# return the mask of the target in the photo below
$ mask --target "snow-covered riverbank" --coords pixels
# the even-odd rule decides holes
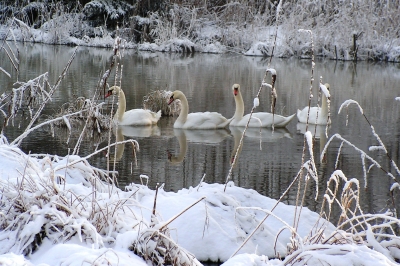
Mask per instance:
[[[278,201],[261,195],[254,190],[238,187],[236,183],[212,184],[203,182],[176,192],[146,186],[147,176],[142,176],[142,184],[132,183],[122,189],[115,185],[115,172],[93,167],[87,159],[114,146],[109,137],[109,146],[82,157],[73,152],[65,157],[55,154],[33,154],[22,151],[19,146],[25,137],[51,120],[40,120],[41,112],[59,86],[76,54],[76,50],[53,86],[47,72],[28,81],[19,80],[20,55],[14,41],[24,41],[60,44],[113,47],[112,63],[107,62],[108,69],[101,75],[99,87],[105,88],[112,79],[112,68],[125,48],[154,51],[223,53],[228,52],[261,56],[270,55],[274,47],[276,56],[290,56],[311,57],[311,46],[317,55],[335,59],[372,59],[398,61],[400,53],[398,30],[398,4],[390,2],[386,5],[354,1],[338,4],[333,1],[316,4],[310,1],[269,3],[265,5],[225,2],[219,6],[209,6],[207,1],[192,6],[171,4],[155,7],[168,12],[162,14],[154,10],[145,17],[133,13],[137,6],[118,1],[109,2],[96,0],[70,10],[60,2],[48,6],[43,2],[31,2],[23,6],[1,5],[2,18],[0,30],[0,37],[11,42],[3,42],[3,49],[11,63],[11,70],[0,67],[1,75],[10,79],[10,86],[0,97],[0,110],[6,126],[20,125],[18,119],[26,119],[30,115],[30,123],[22,134],[11,142],[1,133],[0,140],[0,265],[7,265],[149,265],[201,265],[200,261],[213,261],[224,262],[224,266],[241,265],[396,265],[400,260],[400,239],[398,235],[400,223],[394,202],[380,213],[367,213],[360,207],[360,185],[357,178],[348,178],[337,166],[322,186],[319,179],[314,156],[312,132],[305,130],[301,168]],[[346,151],[342,148],[345,144],[360,155],[365,179],[370,168],[382,169],[391,180],[390,192],[398,193],[400,171],[395,162],[389,158],[388,171],[376,160],[337,133],[328,139],[326,147],[334,140],[339,140],[337,162]],[[53,121],[64,121],[70,131],[72,126],[68,119],[73,114],[79,115],[89,128],[91,120],[100,130],[98,122],[103,117],[99,109],[104,105],[77,95],[85,103],[71,113],[58,115]],[[302,204],[305,194],[302,189],[312,182],[316,185],[315,194],[321,193],[321,208],[318,213],[311,211]],[[382,141],[371,125],[375,146],[368,147],[390,157]],[[281,201],[289,190],[297,191],[296,206],[285,205]],[[363,116],[362,107],[355,100],[347,100],[339,110],[355,105]],[[339,209],[340,217],[333,218],[333,208]],[[311,74],[311,83],[318,84]],[[274,69],[268,68],[268,73],[276,73]],[[118,70],[113,81],[117,82]],[[337,220],[334,226],[329,220]]]
[[[237,187],[231,182],[224,193],[224,184],[202,184],[175,192],[166,192],[161,188],[153,190],[144,185],[132,184],[124,191],[99,179],[106,171],[93,168],[85,159],[77,156],[60,157],[56,156],[37,156],[24,154],[19,148],[9,145],[4,137],[0,146],[1,205],[0,264],[5,265],[80,265],[84,263],[100,265],[148,265],[132,251],[140,252],[154,263],[175,260],[176,265],[200,265],[198,260],[225,261],[224,265],[280,265],[284,263],[295,264],[296,260],[311,263],[328,263],[332,265],[396,265],[392,257],[398,250],[399,240],[376,242],[370,227],[366,229],[368,244],[362,242],[359,235],[337,229],[306,208],[302,208],[297,229],[291,226],[299,209],[262,196],[255,191]],[[246,245],[238,249],[248,237]],[[283,262],[275,257],[286,258]]]
[[[102,47],[112,47],[115,36],[119,36],[124,39],[126,48],[150,51],[177,52],[194,52],[217,53],[233,52],[253,56],[270,56],[274,50],[274,56],[310,58],[312,44],[316,55],[339,60],[376,60],[400,62],[400,41],[399,30],[400,20],[399,3],[395,1],[362,2],[358,1],[320,1],[316,3],[308,0],[283,2],[253,1],[247,2],[205,1],[201,3],[189,0],[179,4],[167,1],[147,6],[143,1],[133,1],[133,4],[122,1],[106,1],[94,0],[82,5],[73,6],[60,2],[50,5],[45,2],[32,2],[18,6],[1,6],[0,11],[4,16],[0,22],[0,39],[58,44],[79,45]],[[311,30],[313,34],[313,44],[309,35],[298,31],[301,29]]]

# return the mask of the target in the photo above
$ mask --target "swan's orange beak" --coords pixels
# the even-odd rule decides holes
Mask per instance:
[[[105,96],[105,98],[106,98],[112,95],[112,91],[110,89]]]
[[[238,89],[236,88],[234,88],[234,93],[233,91],[235,97],[236,96],[238,95]]]

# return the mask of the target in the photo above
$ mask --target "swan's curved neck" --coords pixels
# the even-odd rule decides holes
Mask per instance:
[[[177,122],[183,124],[187,121],[188,112],[189,112],[188,102],[186,96],[184,94],[180,94],[178,99],[181,101],[181,110],[179,115],[176,121]]]
[[[118,118],[118,121],[122,121],[123,116],[126,110],[126,100],[125,95],[123,91],[124,90],[120,90],[119,92],[118,103],[118,108],[115,114],[115,118]]]
[[[241,92],[239,90],[238,93],[236,96],[234,96],[236,107],[235,113],[233,119],[236,120],[241,120],[243,118],[244,112],[244,103]]]
[[[327,99],[324,93],[322,93],[322,97],[321,102],[322,100],[321,109],[321,116],[325,117],[326,116],[328,115],[328,106]]]

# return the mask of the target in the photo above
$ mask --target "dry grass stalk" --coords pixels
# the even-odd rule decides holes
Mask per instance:
[[[18,46],[17,46],[15,37],[12,32],[11,28],[9,28],[3,40],[3,44],[1,45],[0,50],[3,49],[11,63],[14,69],[17,73],[17,79],[18,81],[19,71],[19,67],[20,63],[19,56],[19,51]],[[15,53],[14,51],[6,40],[10,34],[12,35],[15,48]],[[11,77],[11,76],[7,71],[0,67],[0,71],[1,71],[6,74],[10,79]],[[4,48],[6,44],[7,48]]]
[[[189,206],[181,212],[163,223],[159,222],[156,213],[156,205],[158,190],[158,183],[157,185],[155,194],[150,226],[139,233],[138,237],[129,249],[145,260],[152,263],[154,265],[169,265],[198,266],[202,265],[193,255],[175,243],[173,239],[170,236],[170,231],[168,227],[169,224],[181,215],[199,202],[206,198],[204,196]]]
[[[85,123],[87,129],[91,129],[100,133],[109,128],[110,122],[110,117],[102,114],[102,110],[103,104],[95,105],[90,99],[86,99],[83,97],[78,97],[75,102],[63,104],[60,109],[56,115],[56,117],[65,117],[67,118],[67,122],[65,119],[53,123],[54,126],[61,127],[66,127],[69,129],[83,126]],[[76,115],[67,117],[65,116],[71,114],[76,112]],[[52,117],[49,118],[52,119]]]
[[[57,173],[57,168],[52,165],[62,158],[56,157],[44,157],[39,165],[37,160],[21,152],[18,148],[3,144],[0,150],[1,156],[24,163],[24,170],[14,180],[0,181],[0,187],[2,194],[0,206],[7,212],[0,216],[0,227],[5,234],[12,237],[11,241],[0,236],[1,248],[2,253],[11,252],[28,255],[35,251],[45,237],[55,242],[62,242],[70,239],[73,235],[78,234],[82,240],[88,241],[97,245],[102,245],[100,237],[90,221],[82,218],[78,224],[79,217],[85,217],[90,208],[84,198],[77,197],[73,191],[64,190],[58,183],[65,178]],[[92,186],[94,180],[100,175],[105,175],[103,171],[92,168],[87,161],[83,160],[74,165],[75,171],[80,169],[84,177],[81,181],[83,186]],[[43,166],[49,169],[42,175],[37,176]],[[103,191],[105,187],[98,185],[102,183],[97,181],[97,190]]]

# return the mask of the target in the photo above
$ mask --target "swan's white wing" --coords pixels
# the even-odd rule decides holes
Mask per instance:
[[[161,116],[161,112],[156,113],[149,110],[141,109],[133,109],[124,113],[122,120],[120,120],[119,124],[122,125],[126,125],[139,126],[156,124],[160,118]]]
[[[294,118],[294,114],[288,117],[283,116],[265,112],[255,112],[257,113],[253,113],[251,120],[249,124],[249,127],[272,127],[272,124],[274,124],[274,127],[284,127]],[[237,126],[246,126],[247,122],[249,118],[250,114],[247,114],[238,122],[230,125]]]
[[[318,107],[311,107],[310,109],[309,120],[309,124],[316,124],[317,112],[319,117],[318,121],[319,120],[321,119],[321,109]],[[297,115],[298,121],[302,123],[306,123],[307,121],[308,109],[310,108],[306,107],[301,110],[299,110],[297,111]],[[326,122],[325,123],[326,125]]]
[[[198,112],[196,113],[192,113],[188,114],[187,119],[184,125],[182,125],[182,128],[187,129],[209,129],[222,128],[228,125],[228,121],[225,117],[220,114],[216,112]]]

